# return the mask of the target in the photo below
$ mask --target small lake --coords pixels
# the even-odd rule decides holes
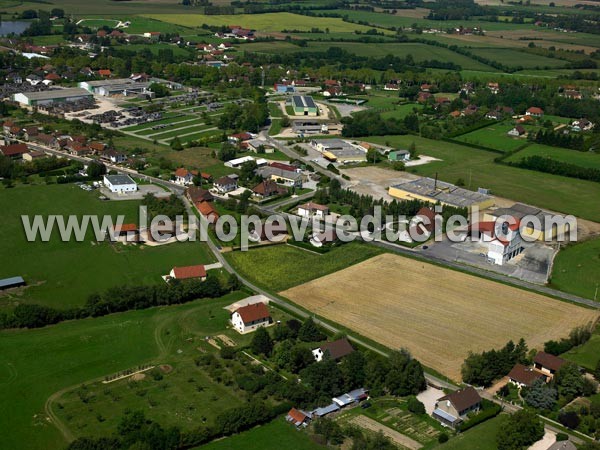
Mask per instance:
[[[29,27],[30,22],[18,21],[5,21],[3,20],[0,24],[0,36],[4,36],[8,35],[12,33],[19,35]]]

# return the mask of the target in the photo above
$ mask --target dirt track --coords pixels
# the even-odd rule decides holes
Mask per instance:
[[[341,271],[284,291],[282,295],[313,312],[350,328],[364,336],[392,348],[406,348],[426,365],[456,380],[460,380],[460,367],[469,351],[478,352],[502,346],[510,339],[516,341],[521,337],[525,338],[530,348],[541,348],[546,341],[568,335],[572,328],[598,319],[598,312],[484,279],[395,255],[384,254]]]

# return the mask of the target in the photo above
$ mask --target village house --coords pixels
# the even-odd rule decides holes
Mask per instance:
[[[39,128],[36,126],[30,126],[23,128],[23,132],[25,140],[30,141],[34,139],[39,133]]]
[[[29,151],[28,153],[24,153],[22,157],[24,161],[30,162],[37,159],[45,158],[46,154],[42,152],[36,151]]]
[[[193,204],[197,204],[203,202],[211,202],[214,200],[214,196],[207,190],[196,186],[193,186],[186,189],[185,195]]]
[[[297,427],[305,427],[309,424],[311,417],[310,419],[309,413],[304,412],[293,407],[286,415],[286,421],[293,423]]]
[[[544,110],[538,107],[531,107],[527,109],[525,115],[533,117],[538,118],[542,117],[544,114]]]
[[[239,308],[234,311],[231,316],[231,322],[234,328],[241,334],[243,334],[254,331],[260,327],[265,327],[272,323],[272,319],[266,304],[262,302],[247,305]]]
[[[200,279],[201,281],[205,281],[207,276],[206,270],[204,265],[194,265],[190,266],[178,267],[173,267],[169,274],[168,280],[175,279],[179,280],[196,279]]]
[[[284,195],[287,193],[287,189],[279,185],[271,180],[265,180],[252,189],[255,196],[261,198],[266,198],[278,195]]]
[[[527,367],[521,364],[516,364],[508,374],[509,381],[515,385],[520,388],[525,387],[531,387],[535,381],[540,379],[545,381],[545,376],[541,373],[533,369],[534,368]]]
[[[432,417],[439,421],[442,425],[455,428],[463,422],[469,413],[478,411],[481,407],[481,398],[477,392],[473,387],[467,387],[442,397],[437,400],[435,404],[435,409],[432,414]]]
[[[354,352],[354,349],[350,343],[347,338],[342,338],[332,342],[327,342],[316,348],[311,351],[316,361],[318,362],[322,361],[324,357],[328,357],[336,361],[337,361],[350,354]]]
[[[209,224],[215,224],[219,218],[219,214],[218,213],[211,202],[206,201],[202,201],[194,204],[199,213],[205,218],[206,218]]]
[[[493,95],[494,94],[498,94],[500,90],[499,85],[499,83],[495,82],[489,82],[487,86],[487,87]]]
[[[45,146],[56,149],[59,148],[59,143],[57,138],[53,135],[42,133],[40,133],[35,136],[33,136],[31,140]]]
[[[593,123],[587,119],[583,118],[580,119],[576,120],[574,120],[571,124],[571,129],[578,132],[581,131],[589,131],[593,129],[594,127],[594,123]]]
[[[101,153],[101,158],[102,158],[109,161],[114,164],[119,164],[124,162],[127,161],[127,156],[123,153],[117,151],[113,149],[109,149],[104,152]]]
[[[271,165],[257,169],[257,174],[267,180],[271,180],[279,184],[290,187],[296,187],[301,188],[303,184],[304,178],[302,174],[297,172],[294,167],[294,171],[279,168]]]
[[[27,145],[23,143],[19,143],[13,144],[8,145],[0,146],[0,154],[10,159],[19,160],[23,158],[23,155],[29,152]]]
[[[534,359],[534,369],[542,373],[545,377],[547,382],[551,380],[560,368],[568,362],[563,359],[545,352],[538,352]]]
[[[524,136],[528,133],[527,132],[524,127],[520,125],[517,125],[510,130],[509,130],[507,134],[512,137],[520,137]]]
[[[175,176],[174,183],[184,186],[193,184],[193,180],[195,175],[197,175],[197,172],[195,173],[184,168],[177,168],[174,175]]]
[[[249,133],[245,132],[243,133],[239,133],[228,136],[228,141],[233,144],[238,144],[244,141],[246,141],[251,139],[254,137]]]
[[[320,204],[309,202],[298,206],[298,215],[302,217],[309,218],[315,217],[319,219],[323,219],[330,214],[329,207]]]
[[[219,193],[224,194],[236,190],[238,187],[237,180],[233,179],[228,176],[223,176],[215,181],[213,184],[214,187]]]

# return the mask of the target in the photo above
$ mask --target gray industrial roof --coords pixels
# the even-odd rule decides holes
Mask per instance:
[[[80,88],[68,88],[66,89],[60,89],[44,91],[36,92],[28,92],[22,93],[30,100],[47,100],[64,98],[69,97],[76,97],[91,96],[90,92],[84,89]]]
[[[86,82],[89,86],[96,87],[116,85],[123,84],[135,84],[136,82],[135,81],[128,78],[117,78],[115,79],[106,79],[102,80],[86,81]]]
[[[458,187],[449,183],[444,182],[430,178],[422,178],[392,186],[401,190],[423,196],[428,197],[434,201],[438,201],[459,207],[466,207],[491,199],[491,196],[482,194]]]
[[[266,166],[257,170],[259,175],[265,178],[267,177],[274,176],[293,180],[297,180],[302,179],[302,174],[295,172],[282,169],[276,167]]]
[[[313,99],[309,96],[293,96],[292,99],[294,103],[294,106],[300,108],[306,107],[311,108],[316,108],[316,104],[315,104]]]
[[[20,285],[25,283],[24,279],[20,276],[17,276],[13,277],[7,278],[0,280],[0,289],[7,288],[14,286]]]
[[[121,174],[119,175],[105,175],[106,179],[113,185],[135,184],[134,180],[128,175]]]

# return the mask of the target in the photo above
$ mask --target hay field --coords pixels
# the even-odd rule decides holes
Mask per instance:
[[[424,364],[455,380],[460,380],[460,367],[469,351],[478,352],[502,346],[510,339],[525,338],[530,348],[541,348],[546,340],[566,336],[573,327],[597,320],[598,312],[548,298],[540,295],[469,275],[395,255],[383,254],[335,273],[284,291],[282,295],[317,314],[341,324],[371,339],[391,348],[405,347]]]

